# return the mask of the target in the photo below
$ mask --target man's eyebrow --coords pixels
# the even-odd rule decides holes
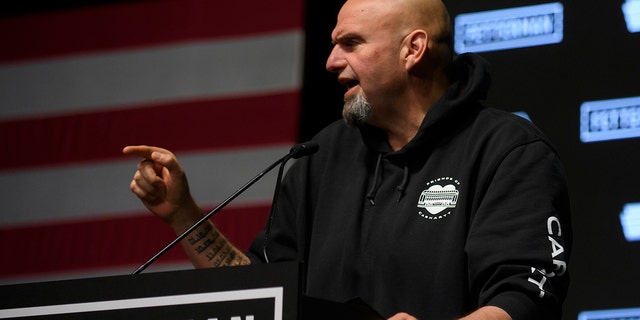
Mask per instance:
[[[343,34],[339,34],[333,38],[332,39],[332,44],[336,45],[335,44],[343,42],[356,40],[361,41],[363,40],[363,37],[357,34],[353,33],[345,33]]]

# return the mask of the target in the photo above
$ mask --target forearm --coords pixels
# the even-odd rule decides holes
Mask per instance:
[[[479,309],[465,317],[464,317],[459,320],[513,320],[503,309],[497,307],[491,306],[487,306]]]
[[[182,245],[186,253],[195,267],[200,268],[228,266],[245,265],[250,264],[250,260],[238,249],[229,242],[217,229],[211,222],[205,222],[202,226],[195,230],[182,241]]]
[[[250,264],[250,259],[240,250],[231,244],[221,232],[208,220],[184,238],[181,242],[182,247],[192,263],[197,268],[204,268],[226,266],[246,265]],[[202,211],[198,208],[193,208],[186,212],[181,213],[186,217],[179,222],[175,222],[171,225],[174,231],[178,234],[182,233],[202,218]]]

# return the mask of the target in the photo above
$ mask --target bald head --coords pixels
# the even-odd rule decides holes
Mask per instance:
[[[439,64],[446,65],[450,62],[452,54],[452,28],[449,14],[447,9],[441,0],[396,0],[390,1],[397,9],[396,13],[398,21],[406,33],[419,29],[426,31],[429,41],[428,46],[430,51],[429,56],[434,63]],[[368,0],[371,1],[381,1],[379,0]]]
[[[436,63],[442,63],[447,64],[451,60],[452,52],[452,29],[450,17],[447,9],[441,0],[348,0],[345,4],[343,8],[352,7],[362,8],[359,12],[366,15],[371,19],[376,21],[377,27],[386,29],[400,36],[404,36],[415,30],[424,30],[427,34],[429,40],[430,58],[435,60]]]
[[[426,30],[430,38],[435,41],[440,41],[451,38],[451,27],[450,18],[447,9],[441,0],[396,0],[397,5],[402,11],[400,21],[405,24],[407,28],[414,29],[420,28]]]

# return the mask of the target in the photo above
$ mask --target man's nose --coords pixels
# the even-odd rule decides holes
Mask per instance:
[[[338,73],[345,68],[345,62],[342,50],[341,49],[338,45],[334,45],[334,46],[327,60],[326,65],[326,69],[330,72],[334,73]]]

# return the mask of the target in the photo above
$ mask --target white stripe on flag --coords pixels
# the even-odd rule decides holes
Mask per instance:
[[[177,101],[226,96],[250,95],[299,88],[301,84],[303,35],[300,30],[250,37],[176,44],[133,50],[126,50],[86,56],[74,56],[65,58],[26,63],[11,64],[0,66],[0,100],[4,104],[0,110],[0,119],[14,119],[63,113],[99,110],[108,107],[125,107],[155,103],[159,101]]]
[[[36,170],[0,173],[0,193],[2,197],[3,212],[0,216],[0,224],[5,226],[66,220],[76,218],[83,218],[128,214],[135,211],[147,211],[129,189],[129,185],[137,166],[138,160],[132,156],[129,160]],[[204,153],[177,155],[187,174],[193,196],[203,206],[219,203],[250,179],[289,151],[290,145],[235,150],[226,152]],[[277,173],[275,171],[264,177],[233,202],[233,204],[271,203]]]

